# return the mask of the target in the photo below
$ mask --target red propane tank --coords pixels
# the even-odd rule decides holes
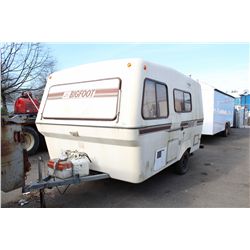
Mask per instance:
[[[32,98],[33,102],[32,102],[27,94],[23,93],[21,97],[17,98],[17,100],[15,102],[14,109],[14,113],[17,114],[37,114],[38,112],[37,107],[36,109],[35,104],[39,109],[39,103],[37,99],[33,98],[32,97],[31,93],[30,96]],[[33,103],[34,101],[35,105]]]

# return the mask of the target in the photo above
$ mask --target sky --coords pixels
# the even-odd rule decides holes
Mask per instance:
[[[124,58],[141,58],[170,67],[175,69],[187,75],[191,75],[194,80],[198,80],[209,84],[223,91],[228,92],[236,89],[240,94],[246,89],[250,90],[249,77],[249,43],[221,43],[215,44],[175,43],[46,43],[57,62],[56,70],[61,70],[66,68],[88,63],[105,60]]]

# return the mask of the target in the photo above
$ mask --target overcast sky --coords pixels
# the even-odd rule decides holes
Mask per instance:
[[[52,55],[57,59],[57,70],[88,63],[104,60],[123,58],[138,57],[173,68],[187,75],[192,75],[193,79],[208,83],[223,91],[237,90],[241,92],[246,89],[250,89],[249,82],[249,44],[245,43],[205,44],[179,43],[175,44],[167,43],[144,43],[146,44],[126,43],[111,44],[105,43],[70,43],[66,44],[62,43],[55,43],[53,44],[46,44],[51,50]]]

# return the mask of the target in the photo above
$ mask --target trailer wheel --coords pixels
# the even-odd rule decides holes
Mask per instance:
[[[35,129],[31,127],[27,126],[24,126],[22,130],[23,130],[24,138],[24,147],[27,151],[29,156],[30,155],[34,155],[36,152],[39,146],[39,136]]]
[[[190,154],[188,150],[186,151],[185,151],[180,160],[176,163],[175,164],[175,173],[180,175],[184,175],[188,170],[189,169],[188,162]]]
[[[230,135],[230,123],[226,123],[225,126],[225,130],[223,132],[223,136],[226,137],[229,135]]]

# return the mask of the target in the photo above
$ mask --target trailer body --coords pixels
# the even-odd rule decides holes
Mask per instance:
[[[202,134],[207,135],[213,135],[224,131],[233,126],[234,112],[234,97],[223,92],[205,83],[201,83],[201,87],[203,103],[204,121],[203,125]]]
[[[185,152],[191,153],[199,148],[200,143],[203,119],[202,102],[200,85],[190,78],[172,69],[139,59],[123,59],[89,64],[53,73],[49,78],[45,89],[36,121],[37,129],[44,135],[51,159],[57,158],[62,152],[69,150],[86,153],[91,159],[91,170],[106,173],[112,178],[138,184],[181,159]]]

